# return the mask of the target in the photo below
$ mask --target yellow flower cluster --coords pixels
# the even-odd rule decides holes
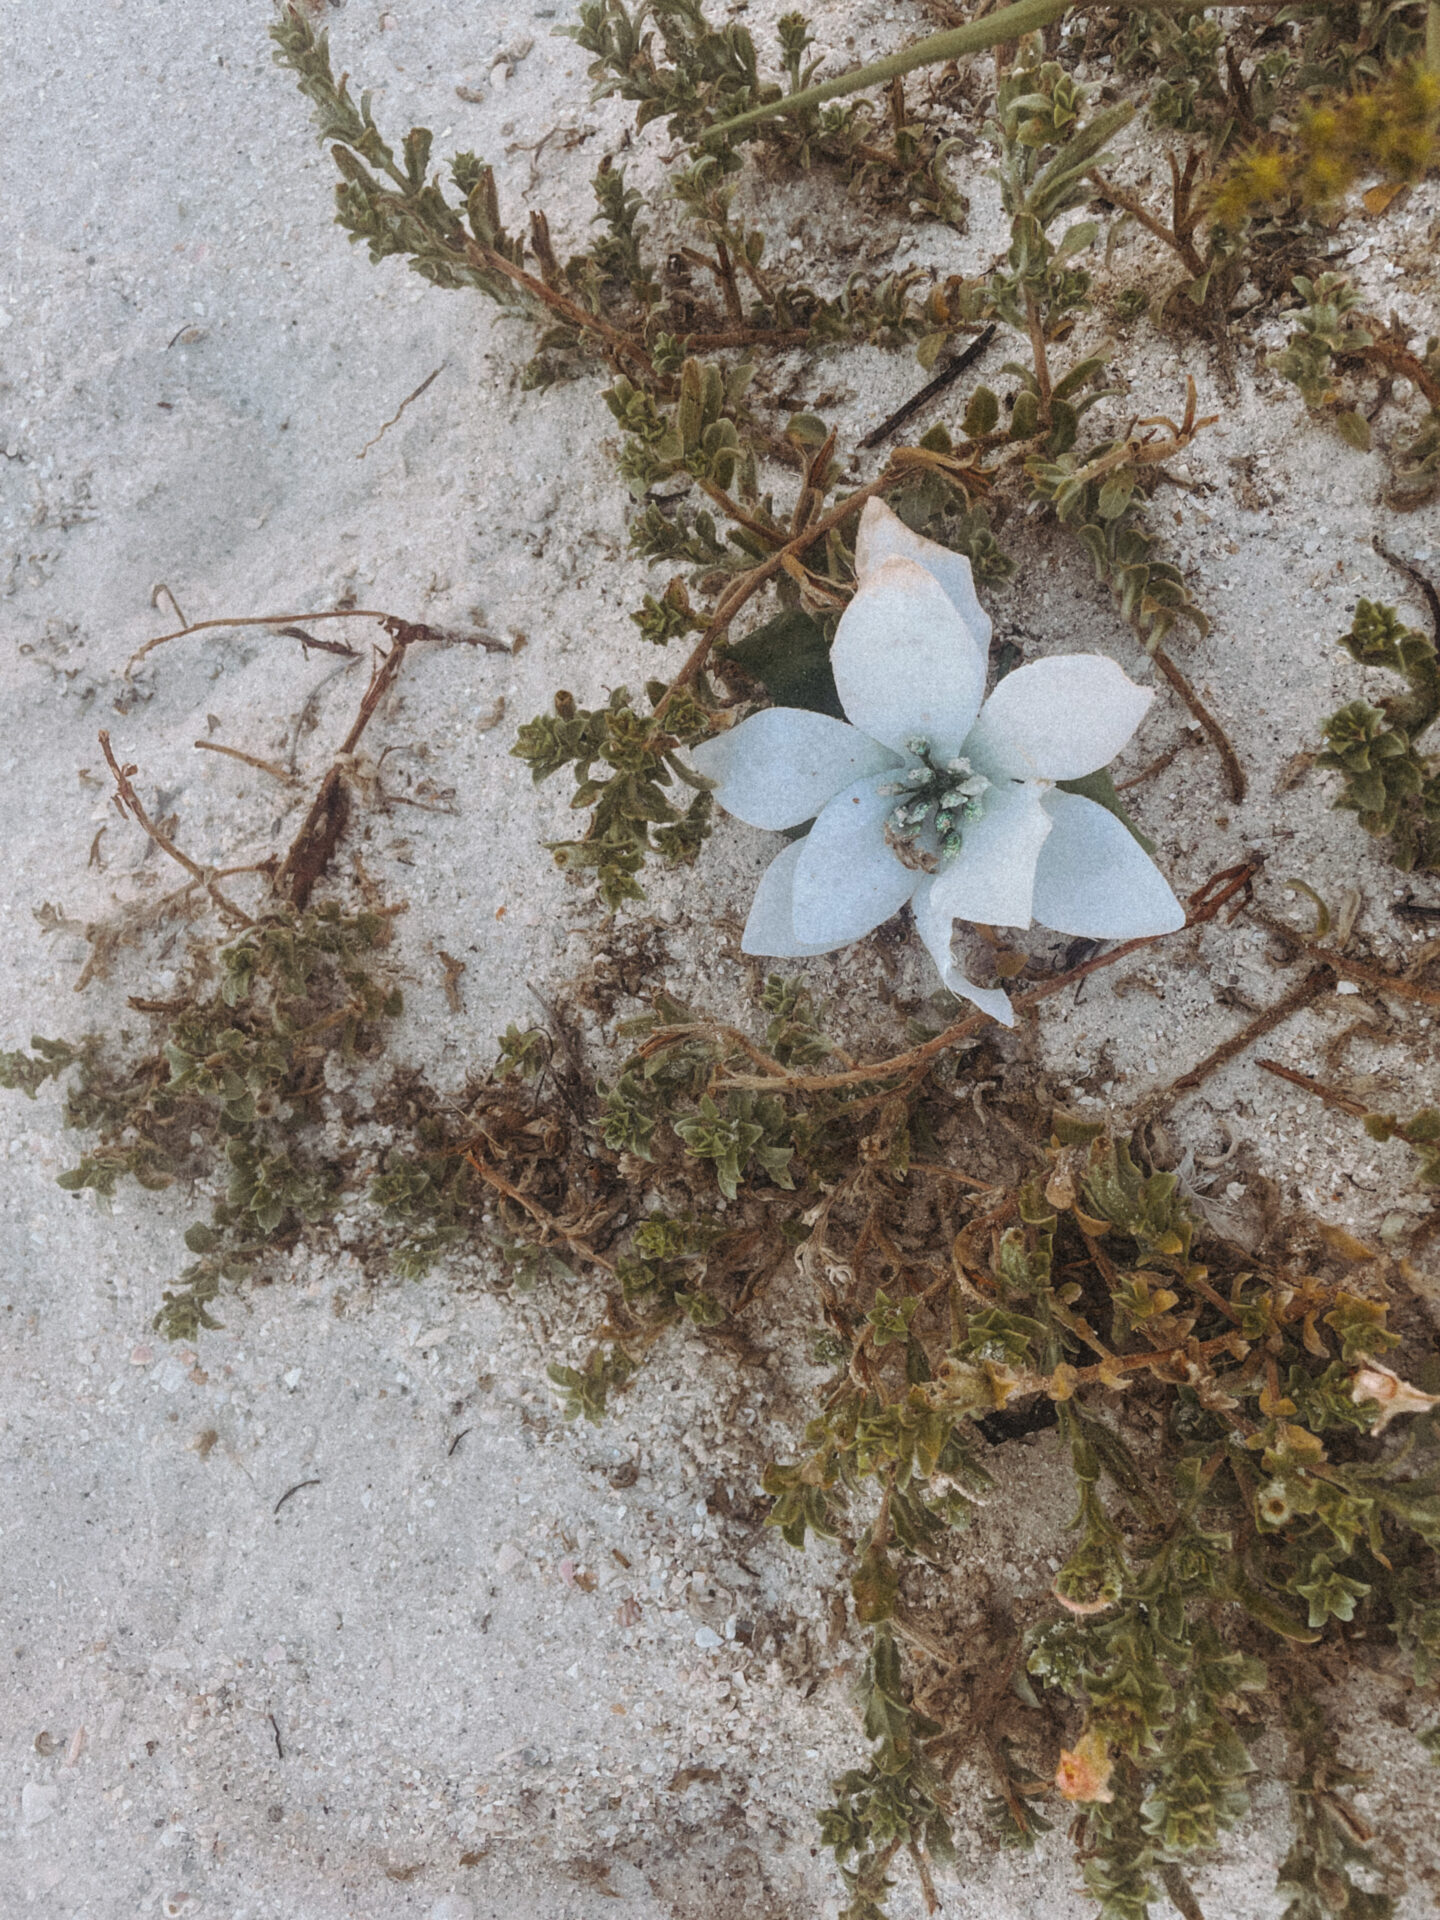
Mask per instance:
[[[1210,206],[1216,224],[1232,228],[1254,214],[1291,198],[1306,207],[1324,206],[1338,199],[1366,174],[1378,174],[1390,183],[1418,180],[1440,156],[1440,78],[1417,62],[1399,66],[1372,88],[1348,95],[1334,94],[1307,110],[1288,141],[1249,148],[1219,176]]]

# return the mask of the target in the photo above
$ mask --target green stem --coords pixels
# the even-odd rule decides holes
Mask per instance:
[[[808,110],[837,97],[886,84],[923,66],[940,64],[998,45],[1016,41],[1058,20],[1075,7],[1077,0],[1019,0],[980,20],[917,41],[904,50],[800,92],[792,93],[709,128],[700,144],[744,133],[757,123],[781,114]],[[1190,0],[1120,0],[1121,9],[1167,10],[1187,4]],[[1440,61],[1440,0],[1430,0],[1430,29],[1437,57]],[[1223,7],[1251,6],[1254,0],[1216,0]],[[1427,37],[1427,55],[1432,42]]]
[[[705,142],[743,132],[758,122],[780,113],[807,110],[842,95],[885,84],[922,66],[941,63],[999,44],[1018,39],[1062,17],[1074,4],[1074,0],[1015,0],[1014,4],[973,23],[919,40],[901,51],[800,92],[793,93],[713,126],[705,136]]]

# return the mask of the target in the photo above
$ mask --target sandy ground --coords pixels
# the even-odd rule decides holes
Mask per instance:
[[[790,1554],[760,1524],[756,1475],[804,1423],[806,1302],[777,1300],[758,1369],[674,1337],[600,1430],[565,1428],[543,1376],[546,1359],[585,1351],[590,1309],[555,1289],[509,1305],[462,1259],[419,1286],[371,1283],[340,1240],[224,1310],[227,1330],[177,1351],[148,1332],[195,1200],[125,1192],[108,1211],[53,1186],[71,1148],[54,1095],[5,1101],[0,1187],[0,1608],[7,1672],[0,1724],[0,1915],[480,1920],[699,1920],[834,1914],[837,1888],[810,1811],[864,1748],[848,1701],[854,1656],[834,1559]],[[260,0],[9,0],[0,265],[0,547],[4,912],[0,919],[0,1044],[131,1022],[123,972],[74,996],[84,941],[36,922],[44,904],[82,924],[161,886],[158,857],[111,810],[95,731],[103,725],[198,858],[258,859],[294,832],[298,799],[193,742],[203,735],[319,774],[359,697],[359,672],[241,629],[175,645],[123,680],[128,654],[169,621],[160,582],[190,619],[361,604],[526,641],[513,655],[454,649],[417,655],[370,736],[400,793],[453,792],[453,811],[375,810],[349,843],[388,898],[409,901],[398,948],[408,1004],[395,1052],[450,1085],[590,956],[601,917],[535,850],[565,813],[507,754],[514,728],[565,683],[582,699],[656,669],[626,617],[641,591],[594,381],[522,395],[523,331],[471,296],[437,294],[393,262],[379,273],[328,224],[331,169],[266,44]],[[1435,517],[1399,521],[1376,506],[1376,463],[1304,428],[1295,394],[1247,363],[1228,378],[1195,356],[1204,410],[1220,412],[1166,513],[1216,629],[1179,649],[1253,776],[1239,810],[1198,747],[1141,790],[1137,810],[1181,891],[1251,847],[1335,898],[1358,884],[1373,953],[1393,965],[1419,937],[1388,911],[1402,888],[1312,780],[1280,793],[1281,768],[1363,679],[1332,647],[1358,592],[1398,597],[1371,535],[1434,562]],[[329,24],[392,134],[415,119],[498,162],[507,206],[543,205],[575,244],[589,215],[587,179],[625,117],[587,106],[582,56],[550,34],[556,8],[352,0]],[[1075,1103],[1131,1102],[1213,1046],[1286,984],[1260,931],[1211,928],[1057,1003],[1013,1057]],[[1361,1233],[1422,1211],[1401,1156],[1238,1063],[1168,1116],[1176,1146],[1231,1154],[1210,1200],[1239,1229],[1268,1193]],[[694,875],[649,889],[677,984],[732,1005],[752,978],[730,938],[769,844],[727,824]],[[961,1618],[1045,1583],[1068,1519],[1064,1477],[1046,1439],[1006,1449],[1005,1482],[952,1596]],[[995,603],[997,632],[1031,652],[1096,645],[1140,675],[1147,665],[1073,551],[1019,530],[1007,535],[1028,565]],[[1362,1692],[1340,1703],[1345,1755],[1384,1774],[1364,1806],[1411,1883],[1402,1914],[1431,1912],[1437,1784]],[[945,1911],[1016,1919],[1084,1913],[1062,1833],[1032,1859],[989,1851],[974,1827]],[[1271,1915],[1284,1795],[1276,1788],[1194,1884],[1210,1918]],[[1420,192],[1387,228],[1356,237],[1376,304],[1420,317],[1437,201]],[[1308,1070],[1348,1018],[1374,1016],[1348,1067],[1394,1075],[1378,1002],[1335,996],[1274,1038],[1278,1056]],[[859,433],[914,386],[913,363],[867,351],[795,378],[840,386],[845,426]],[[976,169],[970,232],[923,235],[900,255],[978,271],[1001,244],[994,189]],[[812,976],[863,1039],[881,961],[868,949]],[[1137,347],[1125,411],[1181,408],[1173,348]],[[897,9],[815,7],[822,38],[894,43]],[[1136,770],[1184,735],[1185,713],[1162,699],[1130,753]],[[465,959],[462,1013],[446,1005],[440,949]],[[399,401],[437,367],[439,377],[377,444]],[[927,992],[921,960],[904,955],[900,987]],[[1434,1063],[1401,1068],[1417,1105]]]

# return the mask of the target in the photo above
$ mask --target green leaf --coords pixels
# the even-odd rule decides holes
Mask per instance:
[[[1037,395],[1024,389],[1016,397],[1012,413],[1009,438],[1013,441],[1026,440],[1035,437],[1039,426],[1039,403]]]
[[[806,709],[841,719],[845,717],[836,689],[824,632],[815,620],[800,610],[786,610],[725,649],[725,654],[761,682],[775,704]]]
[[[1362,452],[1370,452],[1372,443],[1370,425],[1363,415],[1353,410],[1346,410],[1335,415],[1335,424],[1342,437],[1349,445]]]
[[[872,1543],[865,1549],[851,1583],[858,1621],[863,1625],[877,1624],[891,1617],[898,1593],[899,1577],[898,1569],[883,1548]]]
[[[1115,788],[1112,776],[1108,769],[1102,768],[1087,775],[1074,779],[1056,782],[1060,789],[1087,799],[1102,807],[1116,817],[1148,855],[1154,856],[1156,844],[1142,833],[1129,815]]]
[[[785,430],[785,436],[800,447],[816,449],[823,446],[829,431],[823,419],[814,413],[798,412],[791,417]]]
[[[1255,1619],[1288,1640],[1302,1644],[1312,1644],[1320,1639],[1320,1634],[1303,1624],[1271,1598],[1265,1591],[1254,1586],[1237,1571],[1231,1579],[1231,1594],[1234,1600]]]
[[[1070,227],[1063,236],[1054,254],[1054,262],[1058,263],[1090,247],[1098,236],[1099,226],[1096,221],[1081,221]]]
[[[981,385],[972,393],[962,424],[962,430],[968,437],[977,438],[993,431],[999,418],[999,402],[993,390]]]

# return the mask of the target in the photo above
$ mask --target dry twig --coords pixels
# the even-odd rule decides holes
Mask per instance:
[[[203,867],[181,851],[165,832],[150,819],[131,783],[131,777],[139,768],[133,763],[121,766],[113,752],[108,731],[100,729],[98,739],[116,785],[115,804],[122,817],[132,817],[152,841],[170,858],[191,875],[193,880],[204,887],[218,908],[232,921],[247,927],[254,925],[252,918],[226,896],[217,884],[214,871]]]

